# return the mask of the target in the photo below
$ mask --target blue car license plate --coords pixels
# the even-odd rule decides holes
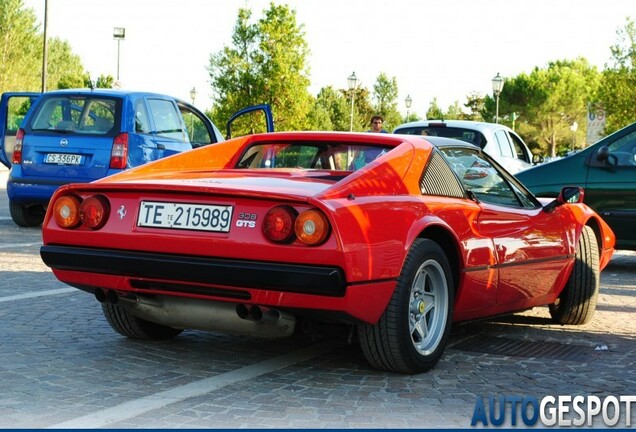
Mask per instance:
[[[82,156],[77,154],[66,154],[50,153],[46,154],[44,162],[50,164],[73,165],[81,165]]]

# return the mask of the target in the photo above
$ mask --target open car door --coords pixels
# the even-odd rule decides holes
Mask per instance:
[[[33,102],[39,97],[41,93],[29,92],[16,92],[12,93],[3,93],[0,99],[0,138],[1,142],[0,151],[0,162],[8,168],[12,167],[11,166],[13,151],[15,146],[16,134],[27,112],[30,108]]]
[[[250,130],[249,134],[261,132],[274,132],[274,124],[273,117],[270,106],[267,104],[261,104],[252,106],[242,109],[234,114],[232,116],[228,121],[226,127],[226,139],[230,139],[232,137],[231,130],[232,125],[235,120],[245,116],[248,114],[262,111],[265,122],[265,130],[260,130],[257,124],[256,126],[252,115],[247,118],[247,124]]]

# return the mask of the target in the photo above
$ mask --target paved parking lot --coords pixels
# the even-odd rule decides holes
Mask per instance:
[[[513,395],[541,398],[548,395],[616,396],[636,394],[636,253],[619,251],[603,274],[597,314],[589,325],[572,327],[551,324],[547,308],[538,308],[508,317],[456,326],[447,353],[433,371],[411,377],[375,371],[366,364],[358,347],[338,340],[317,341],[306,339],[269,341],[188,330],[175,340],[154,343],[126,340],[109,328],[94,297],[59,283],[39,258],[40,228],[20,229],[10,220],[5,190],[0,192],[0,428],[412,428],[469,427],[477,399]],[[619,424],[626,425],[624,411]],[[631,413],[632,428],[636,414]]]

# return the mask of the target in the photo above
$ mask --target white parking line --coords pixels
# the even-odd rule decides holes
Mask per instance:
[[[13,243],[0,245],[0,249],[16,248],[23,247],[27,247],[39,245],[42,245],[42,242],[36,242],[32,243]]]
[[[0,303],[39,297],[51,295],[54,295],[68,293],[73,291],[78,292],[77,288],[62,288],[60,289],[55,289],[35,292],[3,297],[0,297]]]
[[[294,352],[212,377],[204,379],[118,405],[71,420],[46,427],[49,429],[63,429],[96,428],[106,427],[111,424],[129,419],[153,410],[159,409],[171,404],[179,402],[189,398],[200,396],[238,382],[254,378],[267,373],[278,370],[334,349],[335,345],[331,343],[323,343],[304,348]]]

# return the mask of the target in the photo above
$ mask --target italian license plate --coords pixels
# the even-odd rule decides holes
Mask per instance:
[[[169,228],[174,229],[193,230],[217,232],[229,232],[232,217],[233,207],[230,205],[225,206],[221,205],[209,205],[197,204],[142,201],[138,218],[137,225],[144,227]]]
[[[82,156],[75,154],[66,154],[48,153],[45,158],[45,163],[54,164],[77,165],[81,163]]]

